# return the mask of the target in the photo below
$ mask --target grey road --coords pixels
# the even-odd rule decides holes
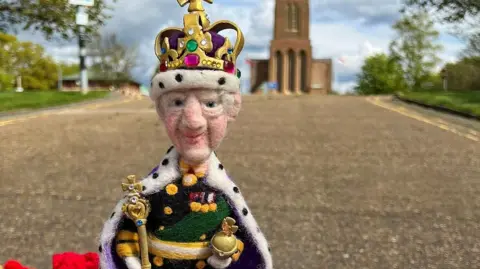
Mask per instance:
[[[473,129],[453,121],[384,100],[368,100],[362,97],[320,96],[270,98],[246,97],[239,119],[231,126],[228,136],[217,153],[229,173],[238,184],[271,245],[275,269],[321,269],[464,268],[480,268],[480,134]],[[51,269],[51,254],[66,251],[84,252],[97,250],[97,238],[103,223],[109,216],[116,201],[122,196],[120,184],[127,174],[145,175],[158,163],[169,146],[169,141],[148,100],[135,100],[118,104],[94,108],[70,108],[35,117],[0,120],[0,229],[1,233],[0,264],[12,257],[38,269]]]

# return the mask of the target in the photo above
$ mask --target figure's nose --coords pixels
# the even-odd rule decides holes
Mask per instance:
[[[202,129],[206,124],[206,120],[203,115],[201,105],[199,101],[195,98],[193,97],[189,97],[191,98],[187,98],[182,117],[182,125],[187,128],[194,131],[200,129]]]

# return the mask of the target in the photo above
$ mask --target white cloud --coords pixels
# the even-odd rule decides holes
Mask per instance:
[[[395,36],[390,26],[400,15],[401,0],[312,0],[310,16],[311,21],[310,36],[315,58],[333,58],[336,81],[333,88],[340,91],[351,89],[354,84],[355,74],[359,71],[364,59],[374,53],[388,51],[388,43]],[[134,78],[148,85],[153,71],[158,62],[153,50],[154,38],[161,29],[172,26],[182,26],[182,17],[187,7],[180,8],[174,0],[141,0],[129,1],[123,0],[114,5],[113,17],[102,31],[116,33],[120,41],[130,45],[138,44],[139,52],[138,59],[139,65],[133,72]],[[250,70],[245,62],[246,58],[267,58],[273,29],[274,0],[245,0],[239,1],[215,0],[213,5],[205,4],[207,12],[213,21],[225,19],[235,22],[242,30],[246,39],[245,47],[237,62],[242,74],[242,84],[245,89],[249,87],[248,82]],[[19,35],[20,40],[30,40],[44,45],[48,53],[56,59],[71,62],[78,62],[78,41],[47,42],[37,33],[24,32]],[[442,32],[442,42],[445,49],[439,56],[445,61],[455,60],[458,53],[464,46],[457,40],[447,37],[446,33],[452,28],[444,25],[437,25]],[[230,39],[234,39],[234,31],[229,30],[224,32]],[[344,64],[338,63],[341,58],[345,60]]]
[[[385,52],[388,46],[390,32],[383,29],[372,30],[372,34],[366,34],[356,30],[355,25],[347,24],[321,24],[317,23],[312,25],[313,33],[319,34],[311,34],[312,47],[314,48],[314,57],[319,58],[333,58],[335,65],[337,71],[344,72],[354,73],[358,71],[365,57],[369,56],[377,52]],[[340,58],[345,62],[343,64],[339,63]]]
[[[352,81],[350,82],[345,82],[339,83],[341,82],[336,82],[333,84],[333,88],[336,92],[341,93],[346,93],[353,92],[354,87],[356,86],[356,82]]]
[[[349,53],[341,54],[338,61],[334,64],[338,65],[339,69],[342,70],[348,71],[352,73],[356,73],[361,67],[364,61],[364,59],[377,53],[384,53],[387,51],[383,48],[373,46],[370,41],[366,40],[358,46],[357,52],[350,54]]]

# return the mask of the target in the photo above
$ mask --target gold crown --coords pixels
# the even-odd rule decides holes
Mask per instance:
[[[155,53],[160,62],[160,72],[177,69],[207,69],[222,70],[234,75],[236,71],[239,78],[241,73],[235,67],[237,58],[244,46],[244,38],[242,33],[238,26],[234,23],[226,20],[217,21],[211,25],[202,3],[204,1],[211,4],[214,0],[177,0],[180,6],[182,7],[189,3],[188,10],[189,14],[185,14],[183,19],[184,27],[183,28],[170,27],[163,30],[157,35],[155,42]],[[236,40],[233,48],[229,39],[218,34],[219,31],[230,29],[237,31]],[[217,39],[224,40],[223,44]],[[212,34],[217,36],[212,38]]]

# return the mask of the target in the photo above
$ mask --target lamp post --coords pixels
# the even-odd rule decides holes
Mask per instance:
[[[82,93],[84,94],[88,93],[88,75],[85,61],[86,56],[85,35],[85,26],[88,25],[88,15],[85,11],[85,7],[92,6],[94,5],[94,0],[69,0],[69,4],[77,5],[76,23],[79,28],[79,47],[80,69],[80,81]]]
[[[88,75],[85,60],[86,56],[85,39],[85,27],[81,24],[79,24],[79,46],[80,68],[80,77],[81,89],[83,94],[87,94],[88,92]],[[78,16],[82,16],[85,14],[84,11],[84,7],[79,5],[78,9],[77,18]],[[77,23],[78,25],[78,21],[77,19]]]
[[[441,77],[443,81],[443,90],[446,91],[447,91],[448,87],[447,79],[448,77],[447,70],[445,66],[441,71]]]
[[[62,71],[61,65],[57,64],[58,80],[58,91],[62,91],[63,84]]]
[[[16,83],[17,85],[16,92],[23,92],[24,90],[22,86],[22,80],[20,75],[16,77]]]

